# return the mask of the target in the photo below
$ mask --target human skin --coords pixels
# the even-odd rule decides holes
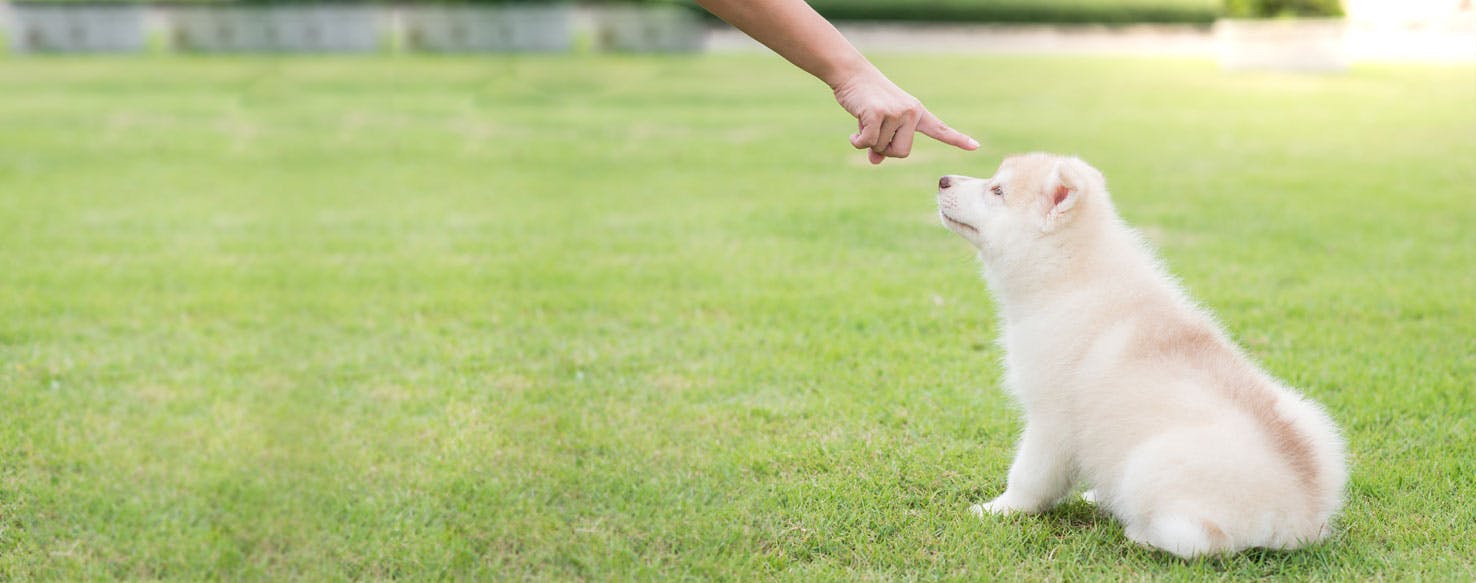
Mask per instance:
[[[942,142],[967,150],[976,150],[979,145],[976,140],[949,127],[924,107],[920,101],[897,86],[872,64],[826,20],[802,0],[696,0],[701,6],[768,47],[801,69],[823,81],[831,88],[838,103],[858,121],[858,130],[850,136],[851,145],[858,149],[867,149],[870,162],[878,165],[888,157],[905,158],[911,153],[915,133],[919,132]]]

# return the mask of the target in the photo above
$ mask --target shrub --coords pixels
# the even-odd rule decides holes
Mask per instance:
[[[1225,16],[1236,18],[1279,18],[1302,17],[1334,17],[1344,15],[1339,0],[1225,0]]]
[[[1117,24],[1144,23],[1209,23],[1218,15],[1218,0],[811,0],[811,4],[820,13],[833,20],[890,20],[956,22],[1046,23],[1094,23]]]

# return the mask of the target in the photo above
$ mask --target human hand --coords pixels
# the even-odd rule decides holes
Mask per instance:
[[[915,132],[920,132],[941,142],[967,150],[976,150],[979,146],[977,141],[949,127],[932,114],[915,98],[890,81],[876,68],[868,66],[861,71],[849,76],[833,86],[835,98],[846,111],[858,119],[858,131],[850,136],[850,142],[856,149],[869,149],[868,158],[872,164],[880,164],[886,157],[905,158],[910,154]]]

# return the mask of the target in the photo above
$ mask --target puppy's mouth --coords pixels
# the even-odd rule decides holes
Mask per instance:
[[[946,213],[940,212],[939,214],[945,225],[957,231],[959,230],[966,231],[974,235],[979,235],[979,231],[973,226],[954,219],[948,216]]]

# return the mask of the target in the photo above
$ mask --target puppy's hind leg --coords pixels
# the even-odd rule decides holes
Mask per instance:
[[[1165,551],[1186,559],[1236,550],[1238,543],[1234,540],[1236,509],[1224,501],[1236,497],[1234,478],[1217,471],[1217,467],[1228,463],[1232,467],[1257,467],[1242,460],[1236,449],[1237,443],[1222,436],[1244,434],[1234,425],[1196,427],[1165,432],[1135,447],[1127,457],[1116,491],[1127,537],[1140,544]]]
[[[1055,432],[1043,429],[1039,423],[1029,422],[1022,436],[1016,456],[1009,472],[1006,492],[986,504],[972,506],[971,511],[980,517],[985,513],[1001,515],[1016,513],[1036,513],[1049,509],[1068,493],[1073,483],[1072,472],[1072,461],[1063,450]]]
[[[1230,542],[1225,533],[1212,521],[1194,518],[1183,514],[1167,514],[1156,516],[1143,523],[1127,525],[1126,536],[1137,543],[1169,552],[1182,558],[1190,559],[1202,556],[1221,553],[1229,550]]]

